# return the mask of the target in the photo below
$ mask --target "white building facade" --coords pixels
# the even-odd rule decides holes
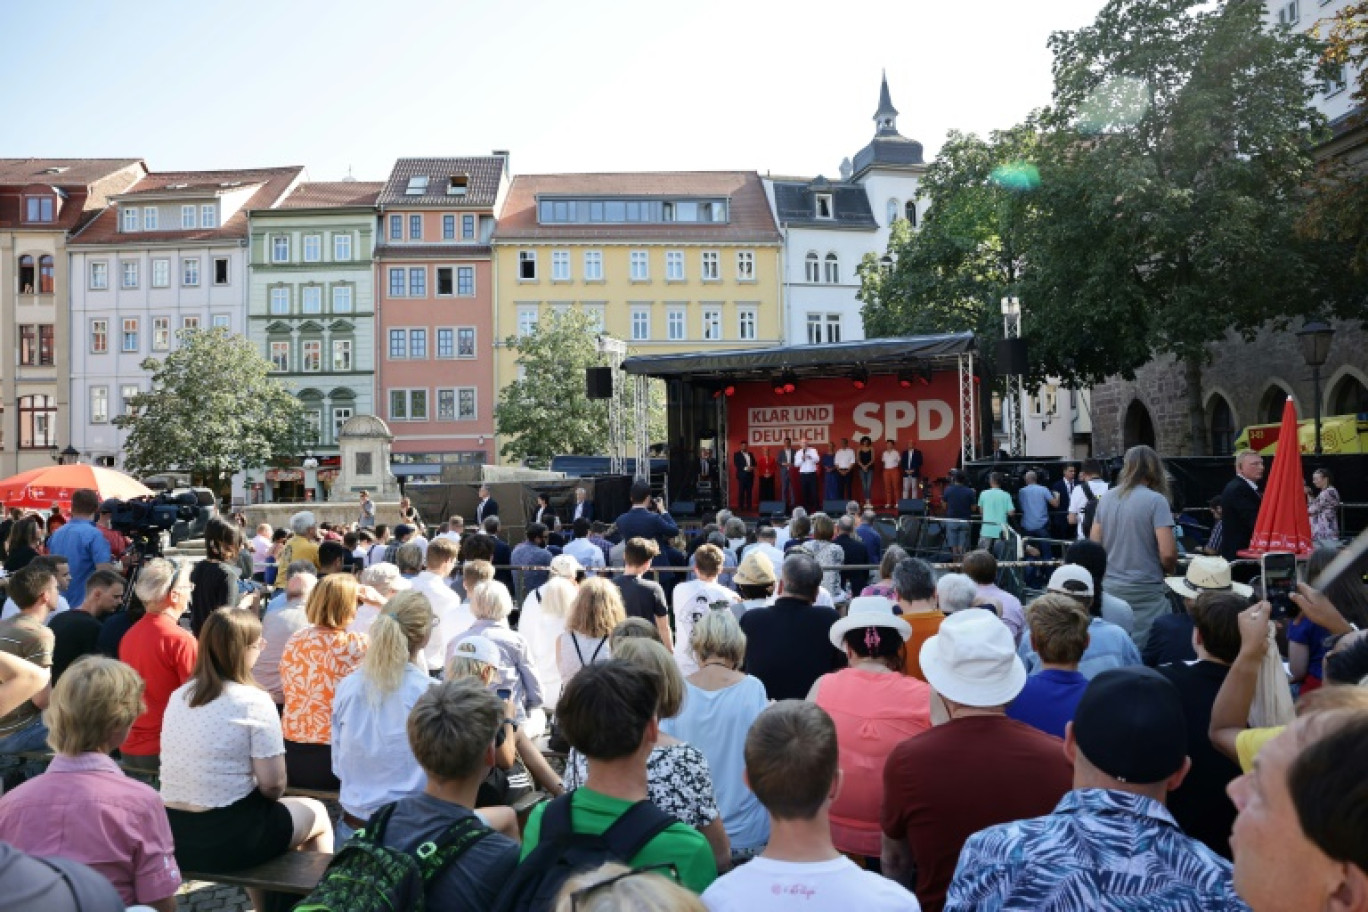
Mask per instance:
[[[1308,32],[1323,39],[1328,36],[1332,20],[1344,8],[1350,6],[1353,0],[1265,0],[1266,16],[1270,25],[1284,25],[1297,31]],[[1352,97],[1361,69],[1351,64],[1344,64],[1338,73],[1320,83],[1312,102],[1332,125],[1353,112],[1357,107]]]

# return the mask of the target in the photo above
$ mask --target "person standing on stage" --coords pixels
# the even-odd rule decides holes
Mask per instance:
[[[801,448],[798,453],[799,459],[799,467],[800,487],[803,505],[810,510],[816,510],[820,508],[818,501],[817,472],[820,462],[820,455],[817,449],[810,444]]]
[[[920,479],[925,454],[915,446],[915,441],[909,441],[907,448],[903,453],[901,458],[902,480],[902,499],[916,498],[920,496]]]
[[[766,501],[771,501],[775,499],[775,479],[776,463],[770,447],[764,447],[757,462],[757,473],[760,479],[759,488],[759,499],[762,503]]]
[[[740,442],[739,450],[732,456],[737,474],[739,495],[738,500],[739,509],[748,510],[752,509],[754,483],[756,466],[755,459],[748,449],[748,443],[744,440]]]
[[[859,468],[865,505],[872,508],[875,497],[873,483],[876,458],[870,436],[863,436],[860,441],[860,446],[856,454],[856,461]]]
[[[834,442],[829,441],[826,446],[826,452],[822,453],[820,460],[823,477],[821,486],[824,500],[834,500],[839,498],[839,484],[835,458],[836,452]]]
[[[781,496],[786,511],[794,504],[792,489],[792,469],[797,465],[799,454],[794,448],[791,437],[785,437],[784,448],[780,451],[777,462],[781,485]]]
[[[887,509],[896,507],[901,488],[902,470],[901,466],[902,456],[897,449],[895,441],[889,438],[886,442],[886,448],[882,455],[884,490],[884,505]]]
[[[841,447],[836,451],[834,460],[837,474],[838,486],[838,498],[848,501],[852,499],[853,473],[857,460],[855,451],[850,445],[849,438],[841,438]]]

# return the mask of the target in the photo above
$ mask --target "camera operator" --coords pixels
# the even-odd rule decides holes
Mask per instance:
[[[667,511],[663,499],[652,497],[650,485],[643,481],[637,481],[631,488],[630,495],[633,508],[616,519],[617,532],[623,542],[638,537],[654,540],[663,549],[671,538],[677,535],[679,531],[677,524]]]

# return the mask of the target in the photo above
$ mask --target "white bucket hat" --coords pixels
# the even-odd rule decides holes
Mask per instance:
[[[986,707],[1003,705],[1015,698],[1024,686],[1027,676],[1025,668],[1015,651],[1012,633],[1002,621],[990,612],[979,610],[966,610],[949,615],[941,624],[937,633],[922,645],[919,658],[920,666],[928,683],[945,698],[965,706]]]
[[[893,602],[886,598],[877,596],[855,598],[850,601],[847,615],[834,623],[830,629],[829,635],[832,645],[839,650],[843,649],[845,636],[850,630],[871,627],[884,627],[896,630],[905,643],[911,635],[913,629],[906,620],[894,614]]]
[[[1250,586],[1232,582],[1230,566],[1226,559],[1216,556],[1195,556],[1191,561],[1184,576],[1166,577],[1165,582],[1173,591],[1186,598],[1193,598],[1207,591],[1231,591],[1240,596],[1247,598],[1251,596],[1253,590]]]

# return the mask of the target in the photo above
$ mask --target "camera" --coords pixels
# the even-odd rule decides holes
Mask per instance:
[[[192,521],[199,516],[199,499],[193,491],[165,492],[126,500],[110,499],[103,502],[100,510],[109,514],[111,530],[133,537],[159,536],[161,532],[171,530],[178,521]]]

